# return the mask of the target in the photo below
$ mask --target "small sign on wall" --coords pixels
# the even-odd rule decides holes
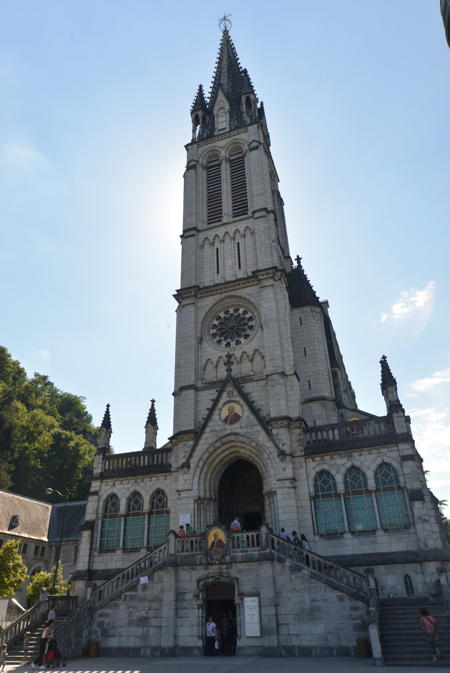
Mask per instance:
[[[179,525],[187,526],[185,525],[187,524],[191,525],[191,514],[189,513],[183,513],[185,514],[180,514],[179,519]]]
[[[244,611],[245,633],[246,637],[256,637],[261,635],[260,615],[259,598],[257,595],[252,597],[244,597]]]

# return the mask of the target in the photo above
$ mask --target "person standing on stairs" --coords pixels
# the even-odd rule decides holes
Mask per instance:
[[[21,662],[22,666],[26,665],[28,658],[28,654],[30,642],[31,633],[30,631],[26,631],[24,635],[23,646],[23,656]]]
[[[51,636],[53,625],[53,621],[48,621],[45,626],[42,632],[40,641],[39,650],[39,654],[31,665],[33,669],[37,666],[41,667],[43,665],[43,661],[45,654],[48,640]]]
[[[0,649],[0,671],[4,671],[5,666],[8,653],[6,644],[3,644]]]
[[[421,608],[419,611],[421,616],[420,623],[420,627],[424,633],[426,639],[430,645],[432,656],[432,662],[436,662],[443,655],[437,646],[439,639],[436,620],[432,617],[426,608]]]

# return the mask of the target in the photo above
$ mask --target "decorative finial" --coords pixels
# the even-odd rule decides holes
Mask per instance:
[[[301,266],[301,258],[298,254],[296,257],[297,268],[300,268]]]
[[[107,404],[103,419],[100,428],[99,436],[98,441],[98,450],[106,450],[110,448],[110,440],[112,432],[111,420],[110,413],[110,406],[111,405]]]
[[[156,400],[152,399],[145,427],[145,439],[144,450],[149,449],[156,449],[157,445],[157,435],[158,427],[155,406],[155,401]]]
[[[218,21],[219,25],[219,29],[223,32],[225,31],[229,32],[232,26],[232,21],[228,18],[232,15],[230,14],[227,15],[224,11],[224,15]]]
[[[111,430],[110,406],[109,402],[106,406],[106,408],[102,422],[101,427],[106,429]]]
[[[388,385],[392,385],[392,384],[396,385],[396,380],[391,371],[386,355],[383,355],[380,360],[381,368],[381,384],[382,388]]]
[[[227,352],[225,359],[225,367],[227,374],[231,376],[232,374],[232,367],[233,363],[232,356],[230,352]]]
[[[146,424],[146,428],[148,425],[152,425],[158,427],[157,424],[157,420],[155,406],[155,401],[153,398],[151,401],[151,405],[149,410],[147,419]]]

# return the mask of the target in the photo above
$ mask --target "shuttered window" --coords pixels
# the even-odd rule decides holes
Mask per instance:
[[[230,173],[231,189],[232,211],[232,216],[235,217],[246,215],[248,212],[248,204],[247,189],[245,169],[245,159],[242,153],[240,152],[230,155]]]
[[[210,224],[220,222],[222,218],[222,191],[221,168],[218,158],[214,157],[207,165],[206,171],[207,193],[207,223]]]

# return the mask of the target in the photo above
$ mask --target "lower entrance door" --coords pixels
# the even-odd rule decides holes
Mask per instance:
[[[205,596],[205,623],[211,615],[216,625],[217,630],[214,645],[214,655],[231,656],[236,654],[236,640],[237,636],[236,619],[236,607],[234,597],[235,588],[233,584],[225,582],[213,582],[207,586]],[[211,642],[205,643],[205,654],[212,654]],[[206,640],[206,628],[205,630],[205,642]]]

